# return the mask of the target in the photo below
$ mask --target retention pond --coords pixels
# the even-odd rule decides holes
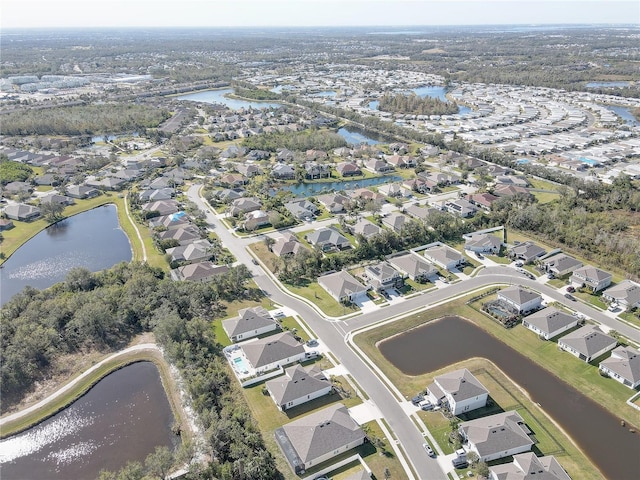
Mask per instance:
[[[442,318],[379,343],[379,350],[387,360],[405,374],[414,376],[432,372],[452,364],[476,357],[489,359],[508,376],[526,390],[533,402],[537,403],[573,440],[592,461],[607,479],[628,480],[636,479],[640,470],[640,433],[631,433],[628,428],[622,427],[620,419],[574,388],[469,321],[456,316]]]

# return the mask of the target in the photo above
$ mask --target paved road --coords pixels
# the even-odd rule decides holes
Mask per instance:
[[[390,309],[380,309],[343,320],[327,318],[307,303],[282,291],[274,280],[260,268],[252,263],[252,258],[246,250],[246,245],[259,239],[240,239],[230,233],[199,197],[199,184],[189,188],[188,197],[206,212],[207,221],[223,243],[238,260],[250,268],[259,287],[275,302],[291,308],[297,312],[351,374],[378,408],[394,433],[420,479],[437,480],[447,478],[440,468],[436,460],[428,457],[422,447],[423,437],[395,397],[376,374],[370,368],[350,347],[346,342],[347,335],[357,329],[388,319],[390,315]],[[484,268],[478,275],[467,280],[416,296],[394,305],[393,316],[399,316],[410,311],[422,309],[468,292],[498,284],[508,284],[528,286],[559,302],[567,302],[561,292],[528,278],[508,266],[498,266]],[[640,343],[640,331],[606,315],[580,302],[569,302],[572,308]]]

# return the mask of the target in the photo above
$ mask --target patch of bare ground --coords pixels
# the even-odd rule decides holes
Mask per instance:
[[[430,49],[424,50],[420,53],[427,54],[442,54],[446,53],[446,51],[440,48],[434,48]]]

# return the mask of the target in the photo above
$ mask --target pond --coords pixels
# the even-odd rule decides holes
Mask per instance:
[[[282,105],[278,103],[251,101],[229,98],[225,95],[233,94],[234,90],[232,89],[220,89],[218,90],[210,90],[186,94],[175,97],[180,100],[186,100],[214,104],[223,104],[231,109],[236,110],[243,108],[254,108],[258,109],[269,108],[277,108]]]
[[[619,419],[583,394],[474,324],[459,317],[454,316],[443,318],[381,342],[378,347],[385,358],[404,373],[408,375],[419,375],[438,370],[452,364],[476,357],[485,358],[491,361],[510,378],[528,392],[532,401],[538,404],[567,434],[592,461],[606,478],[620,480],[635,479],[640,468],[640,434],[629,433],[629,428],[622,428]],[[568,354],[568,361],[579,361]]]
[[[401,176],[389,175],[388,176],[374,177],[359,179],[330,182],[306,183],[300,183],[292,185],[287,185],[282,187],[278,190],[274,190],[273,194],[280,190],[287,190],[291,192],[297,197],[308,197],[332,192],[362,188],[384,184],[402,180]]]
[[[117,470],[130,461],[144,461],[147,455],[153,452],[156,446],[166,446],[173,450],[179,442],[179,437],[171,432],[174,418],[156,366],[150,362],[139,362],[125,367],[105,377],[82,397],[68,407],[52,417],[20,434],[0,441],[0,466],[3,480],[26,479],[95,479],[102,469]]]
[[[128,238],[119,225],[116,207],[112,205],[105,205],[65,219],[41,231],[23,245],[5,262],[0,270],[0,304],[4,304],[14,295],[28,285],[38,289],[45,289],[63,280],[71,268],[82,267],[94,271],[103,270],[123,261],[128,262],[132,260],[132,251]]]
[[[388,143],[390,140],[383,138],[383,137],[372,132],[368,132],[358,128],[351,126],[349,127],[343,127],[337,130],[337,133],[343,137],[349,145],[361,145],[359,144],[376,145],[382,143]]]
[[[629,85],[629,82],[625,81],[611,81],[609,82],[592,82],[586,83],[586,87],[589,88],[601,88],[599,87],[608,88],[618,88],[625,87]]]

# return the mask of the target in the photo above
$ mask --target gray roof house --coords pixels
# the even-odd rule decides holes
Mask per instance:
[[[409,221],[409,217],[401,213],[397,212],[391,212],[386,216],[382,219],[382,223],[396,232],[400,232],[404,224]]]
[[[468,447],[479,455],[481,461],[487,462],[493,460],[530,451],[534,443],[530,436],[531,432],[520,415],[515,411],[509,411],[461,423],[459,427],[459,431]]]
[[[222,325],[230,340],[235,343],[244,340],[272,331],[278,328],[278,324],[271,316],[266,309],[260,306],[256,307],[242,309],[238,311],[238,317],[236,317],[222,321]]]
[[[494,235],[484,234],[473,234],[465,238],[465,250],[482,253],[490,253],[495,255],[499,253],[503,244],[502,239]]]
[[[438,275],[438,269],[432,264],[414,253],[409,252],[404,254],[394,256],[388,258],[388,262],[401,272],[412,280],[421,281],[425,281]]]
[[[364,270],[364,275],[368,282],[368,286],[375,290],[383,290],[391,288],[401,288],[404,283],[402,274],[387,262],[381,262],[373,265],[366,266]]]
[[[533,452],[525,453],[514,455],[513,462],[494,466],[490,468],[491,475],[489,480],[572,480],[557,460],[552,456],[537,457]]]
[[[262,206],[260,200],[254,197],[248,197],[244,198],[239,198],[232,201],[228,211],[230,215],[234,216],[238,216],[245,213],[261,209]]]
[[[426,259],[448,270],[453,270],[465,264],[465,258],[460,252],[444,244],[437,244],[424,250],[423,253]]]
[[[173,229],[155,233],[160,240],[175,240],[181,245],[186,245],[201,239],[202,235],[198,227],[193,224],[189,224]]]
[[[318,207],[312,202],[306,199],[295,199],[284,204],[284,206],[294,217],[302,220],[315,218],[319,211]]]
[[[414,205],[407,206],[404,210],[406,213],[415,218],[422,220],[427,220],[429,216],[435,209],[430,208],[417,205],[413,204]]]
[[[277,163],[273,168],[271,174],[273,177],[284,180],[289,180],[295,178],[295,170],[292,166],[285,164]]]
[[[179,209],[179,203],[175,200],[170,199],[168,200],[161,200],[148,203],[142,205],[141,209],[146,212],[157,212],[160,216],[164,215],[168,215],[177,212]]]
[[[520,314],[524,314],[540,308],[542,303],[542,298],[539,294],[518,286],[512,286],[499,291],[497,296],[498,300],[503,302]]]
[[[320,368],[316,366],[312,366],[305,368],[298,364],[285,369],[285,375],[267,381],[265,385],[270,395],[280,410],[284,411],[329,393],[332,388],[332,383],[325,376]]]
[[[447,403],[450,410],[453,415],[457,415],[477,409],[485,406],[488,398],[488,391],[481,383],[468,369],[464,368],[443,374],[435,377],[433,382],[427,389],[431,398],[435,404]]]
[[[558,340],[558,346],[563,350],[567,351],[587,363],[617,346],[617,340],[603,333],[598,327],[591,325],[586,325],[566,335]]]
[[[353,235],[361,235],[367,239],[382,232],[382,228],[368,220],[364,218],[360,218],[354,225],[352,228]]]
[[[537,258],[543,256],[546,252],[543,248],[530,241],[527,241],[514,246],[510,249],[509,254],[512,258],[516,258],[528,263],[533,261]]]
[[[176,281],[197,281],[204,282],[216,276],[229,272],[229,267],[225,265],[216,265],[209,261],[204,261],[181,266],[170,271],[171,278]]]
[[[66,187],[66,194],[71,197],[76,198],[83,199],[88,198],[92,198],[100,195],[100,191],[98,189],[94,188],[84,185],[72,185]]]
[[[257,373],[265,372],[303,360],[306,352],[303,345],[295,339],[292,332],[288,331],[261,338],[251,340],[240,345],[247,359],[250,363]]]
[[[457,215],[463,218],[467,218],[473,216],[478,210],[476,206],[470,202],[462,198],[451,200],[443,202],[443,208],[450,213]]]
[[[289,233],[285,233],[282,237],[278,238],[275,242],[271,247],[271,251],[278,257],[283,257],[296,255],[300,250],[306,248],[300,243],[295,235]]]
[[[630,280],[625,280],[611,287],[610,287],[604,291],[602,295],[607,301],[616,303],[624,308],[628,309],[636,307],[640,307],[640,285]]]
[[[316,198],[320,204],[321,204],[331,213],[339,213],[345,211],[345,205],[350,201],[349,197],[339,193],[331,193],[318,196]]]
[[[612,280],[612,275],[609,273],[592,266],[587,265],[573,271],[573,273],[570,278],[570,282],[574,285],[580,287],[585,286],[590,289],[593,293],[597,292],[609,286]]]
[[[333,227],[325,227],[316,230],[306,235],[306,239],[314,246],[318,247],[324,251],[335,250],[341,250],[352,247],[348,239]]]
[[[209,259],[212,255],[211,250],[212,245],[207,239],[200,239],[186,244],[166,249],[166,253],[171,256],[171,262],[179,262],[194,263]]]
[[[524,326],[540,336],[548,340],[576,326],[578,322],[578,318],[552,307],[548,307],[531,314],[522,320],[523,327]]]
[[[366,294],[367,288],[358,281],[357,279],[347,272],[343,270],[338,272],[328,274],[318,277],[318,283],[335,299],[339,302],[346,302],[348,301],[355,302],[360,298]]]
[[[619,346],[612,350],[610,357],[600,362],[599,366],[600,370],[621,383],[633,389],[637,388],[640,384],[640,351],[627,347]]]
[[[543,261],[544,268],[548,272],[553,272],[557,276],[562,276],[567,275],[583,265],[581,262],[565,254],[560,253]]]
[[[4,213],[7,218],[14,220],[25,221],[29,221],[39,217],[41,213],[39,208],[26,204],[16,204],[12,205],[9,205],[4,208]]]
[[[275,437],[289,463],[296,474],[303,474],[308,469],[364,443],[366,436],[364,432],[350,416],[346,407],[341,402],[291,422],[276,430]]]

